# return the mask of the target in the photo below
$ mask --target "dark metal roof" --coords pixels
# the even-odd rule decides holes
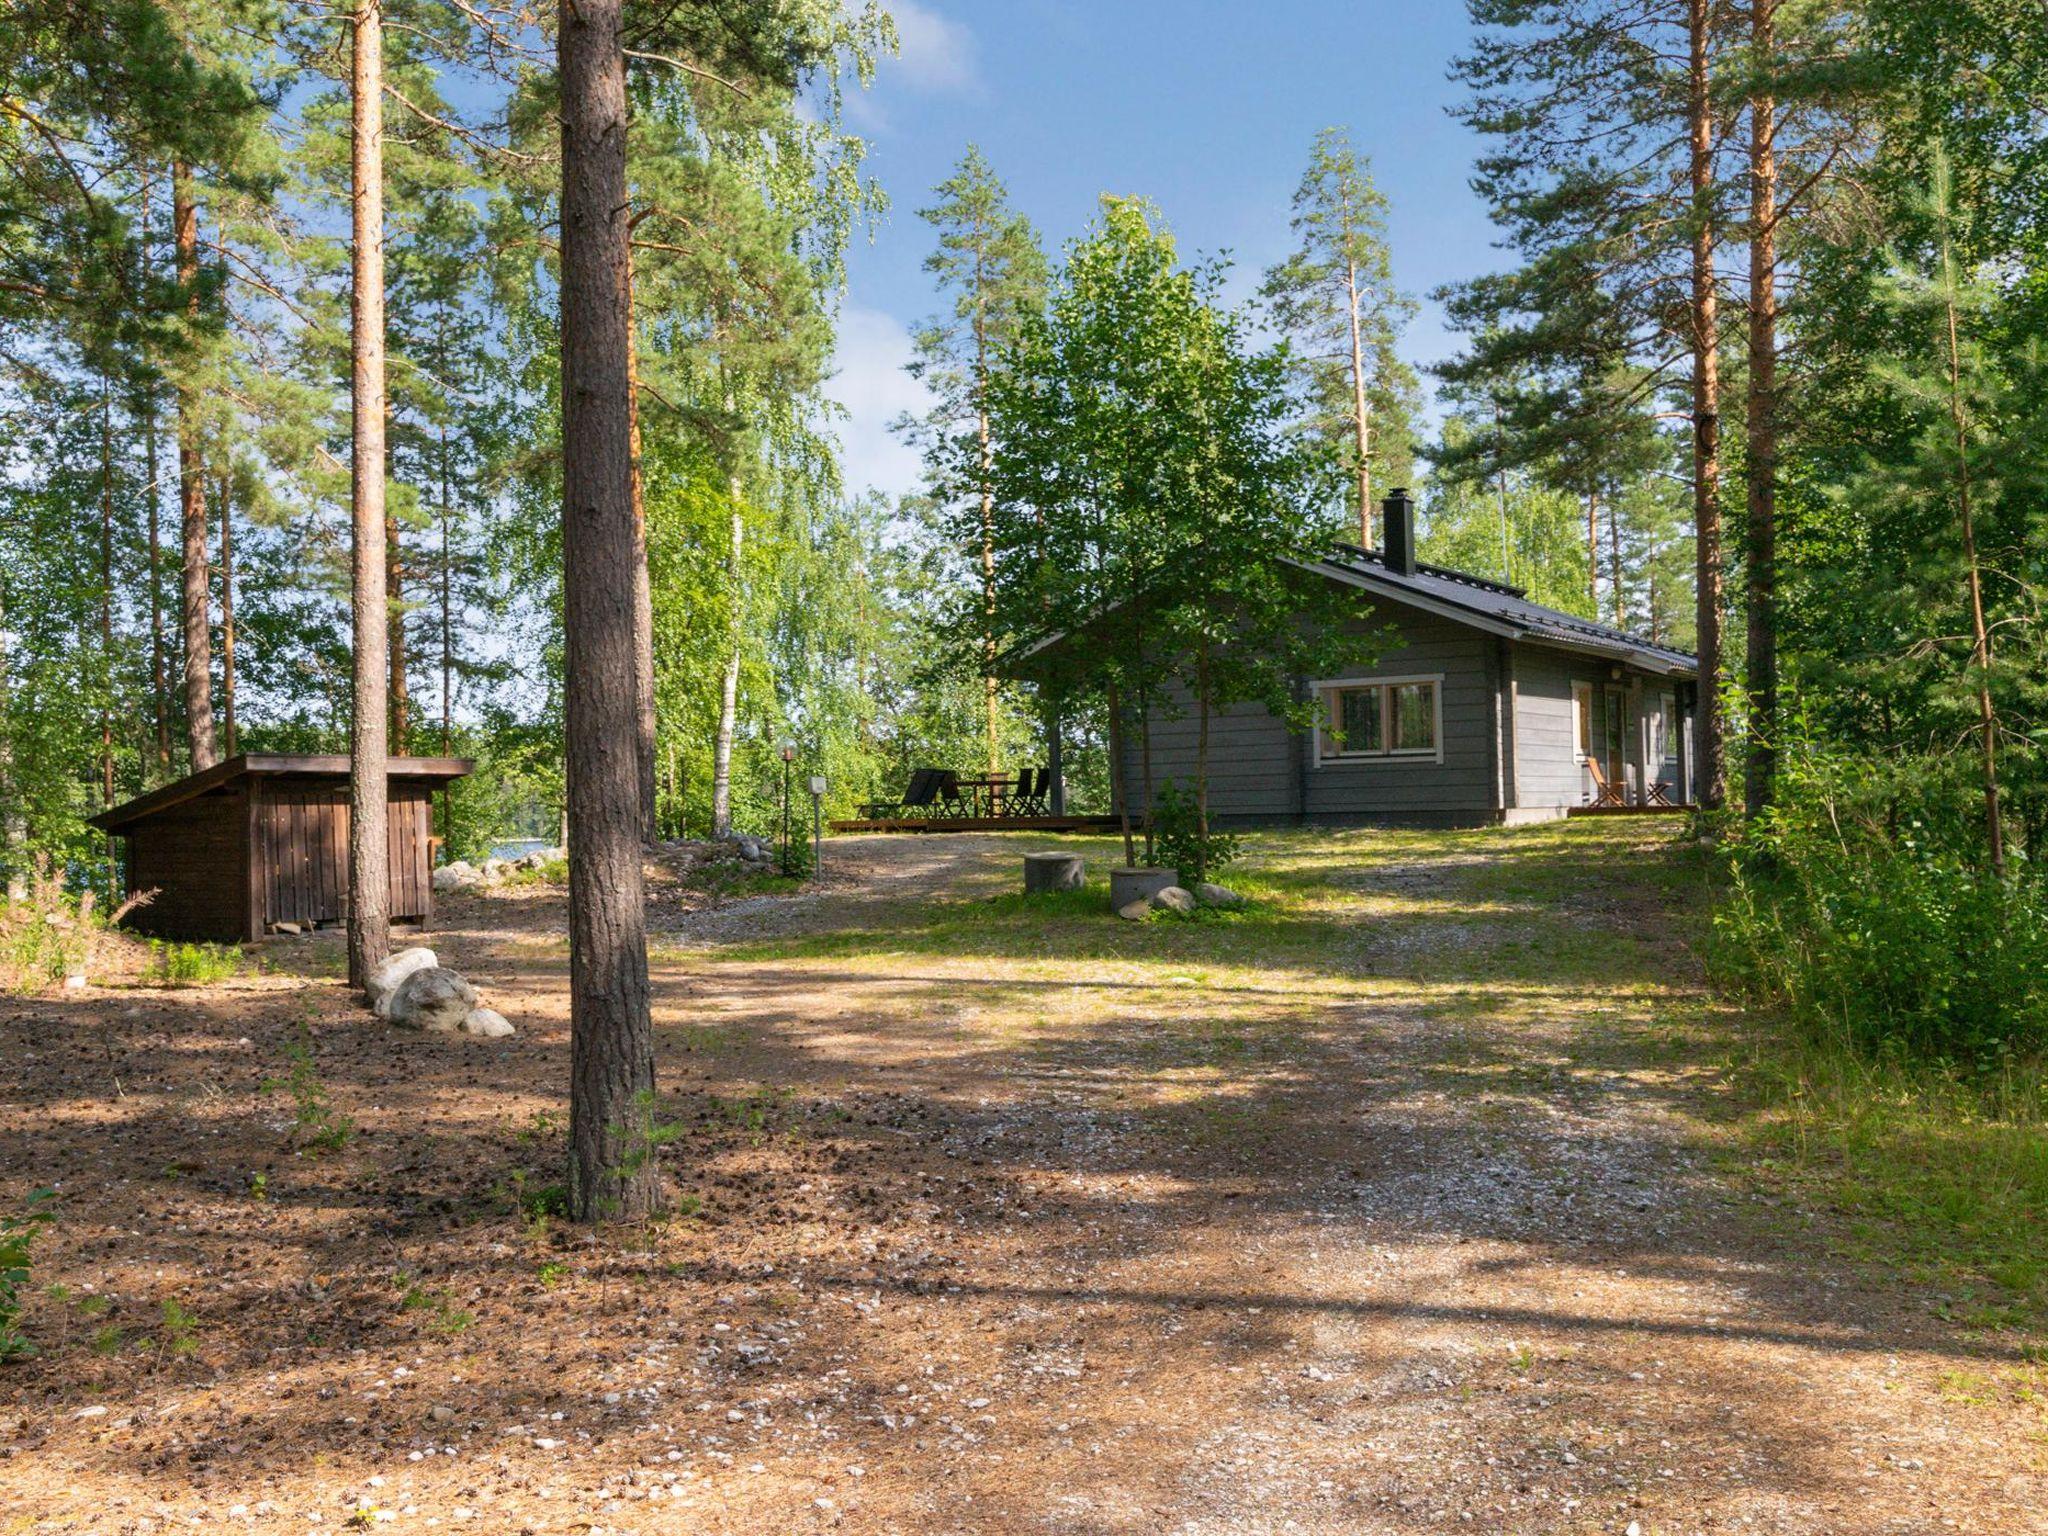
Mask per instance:
[[[245,777],[303,777],[348,778],[352,761],[345,755],[241,754],[107,810],[89,821],[91,826],[114,833],[141,819]],[[474,760],[464,758],[399,756],[388,758],[387,778],[447,781],[466,776],[474,770]]]
[[[1418,564],[1412,576],[1388,567],[1381,552],[1352,545],[1339,545],[1325,558],[1297,562],[1303,569],[1512,638],[1598,655],[1652,672],[1681,677],[1697,677],[1696,656],[1530,601],[1522,589],[1439,567]]]

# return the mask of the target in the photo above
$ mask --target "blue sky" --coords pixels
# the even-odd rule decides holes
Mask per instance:
[[[850,122],[871,142],[870,166],[894,204],[881,226],[851,252],[835,395],[851,414],[841,429],[849,487],[900,493],[916,486],[916,457],[887,433],[887,422],[919,402],[916,386],[902,374],[910,327],[936,305],[922,264],[932,232],[916,214],[971,141],[979,144],[1053,251],[1085,227],[1102,192],[1148,196],[1161,207],[1185,251],[1231,252],[1240,294],[1289,247],[1288,206],[1315,132],[1326,125],[1347,126],[1391,201],[1390,229],[1397,280],[1424,302],[1405,349],[1419,367],[1455,350],[1427,293],[1439,284],[1500,266],[1490,223],[1466,184],[1479,143],[1445,112],[1460,96],[1447,71],[1469,36],[1462,0],[890,0],[902,38],[901,57],[884,63],[875,90],[849,103]]]

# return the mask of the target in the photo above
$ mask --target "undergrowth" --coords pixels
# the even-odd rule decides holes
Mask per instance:
[[[149,976],[156,984],[169,987],[209,985],[232,977],[239,971],[243,956],[235,945],[154,940],[150,942]]]

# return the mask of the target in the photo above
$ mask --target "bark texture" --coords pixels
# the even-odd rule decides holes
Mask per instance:
[[[220,598],[222,669],[222,728],[225,755],[232,757],[238,753],[238,731],[236,709],[236,641],[234,611],[234,552],[230,478],[224,471],[217,483],[220,530]]]
[[[1694,477],[1697,581],[1697,639],[1699,678],[1695,708],[1695,796],[1703,807],[1718,808],[1726,798],[1726,776],[1719,689],[1722,657],[1721,623],[1723,564],[1720,499],[1720,404],[1718,301],[1713,264],[1715,228],[1711,203],[1714,187],[1713,142],[1714,123],[1709,60],[1710,0],[1688,0],[1690,181],[1694,199],[1691,268],[1691,346],[1693,354]]]
[[[1744,781],[1744,812],[1755,817],[1770,804],[1776,759],[1778,677],[1776,579],[1776,489],[1778,442],[1776,236],[1778,187],[1776,99],[1766,90],[1751,99],[1748,387],[1746,403],[1747,576],[1746,587],[1747,646],[1746,665],[1749,729]],[[1752,52],[1761,65],[1775,53],[1775,0],[1755,0],[1752,18]]]
[[[350,985],[361,988],[389,950],[389,904],[387,682],[389,619],[386,562],[385,485],[385,426],[386,420],[382,157],[381,0],[356,0],[352,74],[352,584],[353,670],[348,952]]]
[[[727,660],[721,683],[720,710],[714,745],[712,808],[713,836],[722,838],[731,832],[731,759],[735,732],[738,686],[741,663],[740,643],[744,612],[743,566],[744,514],[741,506],[739,481],[736,474],[729,485],[733,505],[728,569],[731,615]]]
[[[632,500],[630,327],[623,276],[630,251],[626,185],[626,100],[620,0],[580,0],[562,5],[559,20],[562,146],[562,320],[565,658],[571,966],[571,1206],[577,1219],[641,1218],[658,1208],[653,1059],[646,952],[642,850],[643,803],[638,765],[634,579],[637,547]]]
[[[208,552],[203,464],[203,431],[197,394],[188,374],[182,376],[177,390],[179,475],[182,543],[183,686],[191,771],[212,767],[218,759],[213,720]],[[173,167],[173,226],[176,273],[188,323],[196,327],[200,314],[197,211],[189,168],[181,163]]]
[[[628,260],[622,277],[628,334],[628,411],[631,469],[631,494],[635,547],[633,580],[637,765],[643,805],[643,836],[650,844],[659,838],[656,763],[658,728],[656,696],[652,607],[644,487],[643,446],[639,399],[634,289],[629,242]]]

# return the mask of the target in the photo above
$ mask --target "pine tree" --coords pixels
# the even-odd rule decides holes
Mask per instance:
[[[1047,265],[1038,237],[1028,220],[1009,206],[1003,185],[979,149],[971,144],[952,176],[934,188],[938,201],[918,213],[937,233],[937,247],[923,262],[951,311],[926,321],[915,336],[917,354],[909,370],[938,396],[931,415],[912,426],[931,454],[951,455],[953,434],[971,431],[976,460],[981,467],[978,483],[964,488],[974,497],[979,523],[979,564],[986,625],[982,647],[986,764],[991,775],[998,770],[998,681],[994,671],[998,639],[994,626],[994,554],[999,508],[988,468],[992,451],[987,400],[990,382],[1016,340],[1020,324],[1043,305]]]
[[[1399,337],[1417,307],[1394,283],[1386,228],[1387,200],[1372,179],[1369,163],[1340,128],[1326,128],[1316,136],[1307,170],[1293,197],[1291,225],[1300,248],[1266,273],[1261,295],[1271,305],[1275,324],[1296,346],[1306,418],[1303,424],[1347,469],[1347,490],[1360,543],[1371,546],[1375,465],[1384,471],[1382,484],[1406,484],[1412,476],[1413,422],[1419,407],[1419,381],[1398,355]]]

